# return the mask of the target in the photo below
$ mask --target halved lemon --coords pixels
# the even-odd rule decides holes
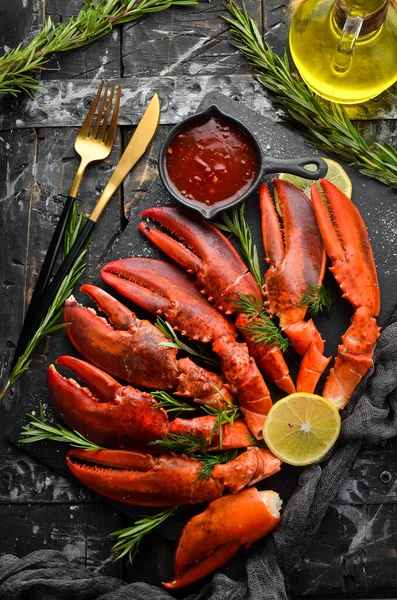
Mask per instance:
[[[338,410],[331,402],[320,396],[307,393],[299,392],[290,395],[276,402],[267,415],[263,429],[264,439],[269,449],[283,462],[296,466],[302,466],[314,463],[323,458],[336,442],[340,431],[341,421]]]
[[[323,178],[328,180],[341,190],[345,195],[351,198],[352,194],[352,184],[350,179],[346,172],[340,164],[333,160],[326,158],[324,159],[328,166],[328,170],[327,175]],[[278,177],[283,180],[291,183],[298,187],[301,190],[310,198],[310,189],[313,184],[313,180],[306,179],[285,173],[280,173]],[[316,167],[317,166],[308,164],[305,168],[310,171],[310,170],[315,171]]]

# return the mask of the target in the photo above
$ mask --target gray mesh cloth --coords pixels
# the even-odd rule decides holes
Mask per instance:
[[[257,544],[257,551],[247,560],[245,578],[241,581],[235,581],[222,574],[215,574],[211,583],[203,587],[199,594],[184,596],[185,600],[283,600],[288,598],[288,579],[294,566],[303,555],[317,530],[326,511],[353,463],[363,442],[378,442],[392,438],[397,433],[397,312],[391,324],[383,330],[376,349],[374,365],[361,383],[343,414],[342,432],[338,444],[329,459],[305,469],[301,475],[296,489],[284,511],[280,530],[267,537],[262,544]],[[71,563],[59,552],[45,550],[32,553],[21,559],[8,555],[0,556],[0,600],[163,600],[173,598],[167,591],[144,583],[127,584],[114,578],[96,575]]]

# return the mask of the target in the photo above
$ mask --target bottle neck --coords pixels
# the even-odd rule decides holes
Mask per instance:
[[[372,2],[368,2],[357,0],[335,0],[333,13],[334,19],[338,27],[343,30],[346,22],[349,17],[356,17],[363,21],[360,29],[359,36],[363,36],[374,32],[379,29],[385,20],[390,0],[372,0]]]

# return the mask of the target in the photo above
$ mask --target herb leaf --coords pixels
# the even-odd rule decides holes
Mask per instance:
[[[299,302],[299,306],[306,306],[308,310],[309,315],[313,317],[317,316],[322,309],[324,308],[330,313],[331,306],[334,301],[334,298],[332,294],[328,289],[323,286],[309,285],[309,292],[303,294]]]
[[[219,361],[203,346],[198,344],[188,345],[182,342],[170,324],[165,320],[159,317],[157,317],[155,325],[160,332],[169,339],[172,341],[168,342],[160,342],[159,346],[165,346],[173,348],[177,348],[201,360],[212,367],[219,367],[220,365]]]
[[[40,418],[36,416],[32,413],[27,415],[30,420],[30,424],[22,428],[20,443],[28,444],[47,439],[49,440],[67,443],[76,448],[81,448],[85,450],[99,450],[106,449],[92,442],[87,439],[77,431],[72,431],[59,424],[55,426],[49,425],[45,422],[44,408],[40,403]]]
[[[239,241],[242,253],[247,261],[249,268],[260,289],[263,284],[263,281],[260,269],[257,247],[253,243],[252,234],[244,215],[245,209],[245,202],[238,207],[234,207],[230,216],[225,210],[221,215],[224,224],[216,223],[216,226],[220,229],[235,236]]]
[[[244,327],[239,327],[239,329],[249,335],[253,342],[258,343],[263,342],[270,346],[279,346],[282,352],[285,352],[288,347],[289,342],[282,334],[279,328],[262,309],[261,302],[255,295],[251,294],[246,295],[237,293],[237,298],[232,299],[234,304],[240,313],[246,314],[250,322]]]
[[[116,537],[119,539],[110,551],[114,553],[119,553],[115,560],[118,560],[127,555],[128,558],[127,563],[131,564],[135,557],[139,547],[140,542],[144,536],[154,529],[168,518],[174,515],[179,510],[178,506],[167,509],[154,515],[144,516],[136,521],[133,526],[120,530],[114,532],[109,535],[112,537]]]
[[[176,434],[170,433],[164,438],[150,442],[150,444],[158,446],[168,452],[172,452],[191,455],[195,454],[196,452],[205,453],[207,446],[207,441],[205,436],[202,432],[193,433],[187,432],[189,433],[178,433]]]
[[[188,411],[197,411],[199,407],[191,405],[173,397],[164,391],[151,391],[150,393],[158,402],[157,406],[163,408],[167,413],[174,412],[177,414]]]

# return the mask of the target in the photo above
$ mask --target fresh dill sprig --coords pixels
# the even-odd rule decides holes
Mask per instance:
[[[320,311],[324,308],[330,313],[331,308],[334,298],[331,292],[326,288],[322,285],[320,286],[309,284],[309,291],[303,294],[300,300],[298,305],[301,306],[307,307],[309,316],[314,317],[318,315]]]
[[[177,414],[183,412],[192,411],[196,411],[200,408],[197,406],[193,406],[178,399],[176,399],[164,391],[151,391],[150,393],[158,402],[156,407],[163,408],[168,413],[173,412]]]
[[[233,303],[240,313],[244,313],[250,322],[244,327],[239,327],[240,330],[249,335],[253,342],[258,343],[263,342],[270,346],[279,346],[282,352],[285,352],[288,347],[288,340],[282,334],[279,328],[262,309],[261,302],[254,294],[243,294],[237,293],[238,298],[233,298]]]
[[[205,435],[201,432],[186,432],[174,434],[170,433],[161,439],[150,442],[150,444],[158,446],[168,452],[173,452],[181,454],[195,455],[197,453],[203,454],[206,452],[207,442]]]
[[[234,207],[232,210],[231,217],[225,210],[221,215],[223,223],[216,223],[216,226],[221,230],[233,235],[239,240],[241,251],[247,262],[252,275],[260,288],[263,286],[263,280],[260,269],[257,247],[253,243],[252,234],[244,215],[245,209],[245,202],[243,202],[240,207]]]
[[[223,432],[222,425],[228,424],[233,425],[236,418],[241,417],[238,406],[225,400],[223,408],[218,401],[218,408],[210,406],[202,405],[201,407],[203,411],[212,416],[216,416],[215,421],[210,434],[209,443],[211,444],[213,438],[217,431],[218,431],[220,450],[223,446]],[[214,387],[218,393],[222,396],[221,392],[214,384]]]
[[[198,344],[188,345],[181,341],[172,327],[167,321],[159,317],[157,317],[155,325],[160,332],[169,339],[172,341],[168,342],[160,342],[159,345],[173,348],[177,348],[201,360],[212,367],[219,367],[219,362],[208,352],[206,348]]]
[[[219,464],[224,464],[230,461],[235,459],[238,455],[238,449],[233,449],[228,451],[214,454],[206,453],[205,456],[200,456],[200,458],[202,465],[197,475],[197,479],[201,481],[207,479],[209,479],[212,475],[212,471],[215,466]]]
[[[117,537],[118,539],[117,543],[111,548],[111,553],[119,553],[115,560],[118,560],[127,555],[127,564],[131,564],[136,556],[142,538],[154,529],[168,518],[172,516],[178,511],[179,507],[175,506],[153,515],[144,516],[136,521],[131,527],[116,531],[110,534],[110,537]]]
[[[197,4],[196,0],[100,0],[96,2],[92,0],[83,0],[82,6],[77,16],[71,18],[64,23],[55,25],[51,17],[47,17],[41,29],[34,39],[24,49],[21,44],[0,57],[0,94],[8,94],[17,95],[24,92],[33,98],[36,91],[42,87],[39,81],[35,78],[34,73],[43,67],[51,58],[54,53],[75,49],[92,43],[109,33],[117,25],[133,21],[142,17],[147,14],[164,10],[172,6],[187,6]]]
[[[43,318],[38,328],[29,341],[24,350],[17,360],[10,374],[6,385],[0,394],[0,399],[4,397],[8,390],[29,367],[31,362],[31,355],[43,338],[47,335],[65,327],[68,324],[62,323],[57,323],[62,313],[64,304],[66,300],[72,292],[76,283],[84,271],[85,267],[83,260],[90,242],[91,238],[86,241],[85,246],[76,259],[69,272],[62,281],[57,293],[46,314]],[[86,214],[77,215],[77,205],[75,204],[71,212],[65,234],[64,247],[64,258],[84,226],[86,219]]]
[[[32,413],[27,415],[30,420],[30,424],[22,428],[20,443],[28,444],[44,440],[48,440],[69,443],[72,447],[81,448],[85,450],[99,450],[106,449],[92,442],[87,439],[77,431],[72,431],[58,424],[57,426],[48,425],[45,421],[44,407],[40,404],[40,418]]]
[[[230,14],[222,17],[229,23],[235,46],[259,73],[257,77],[260,83],[274,94],[275,101],[281,105],[289,118],[298,124],[306,137],[313,145],[334,155],[356,167],[364,174],[393,187],[397,187],[397,150],[388,143],[376,143],[369,145],[350,121],[343,106],[322,99],[309,89],[305,83],[292,72],[287,52],[281,57],[276,54],[260,33],[257,23],[250,17],[244,5],[240,9],[233,0],[228,0],[227,7]]]

